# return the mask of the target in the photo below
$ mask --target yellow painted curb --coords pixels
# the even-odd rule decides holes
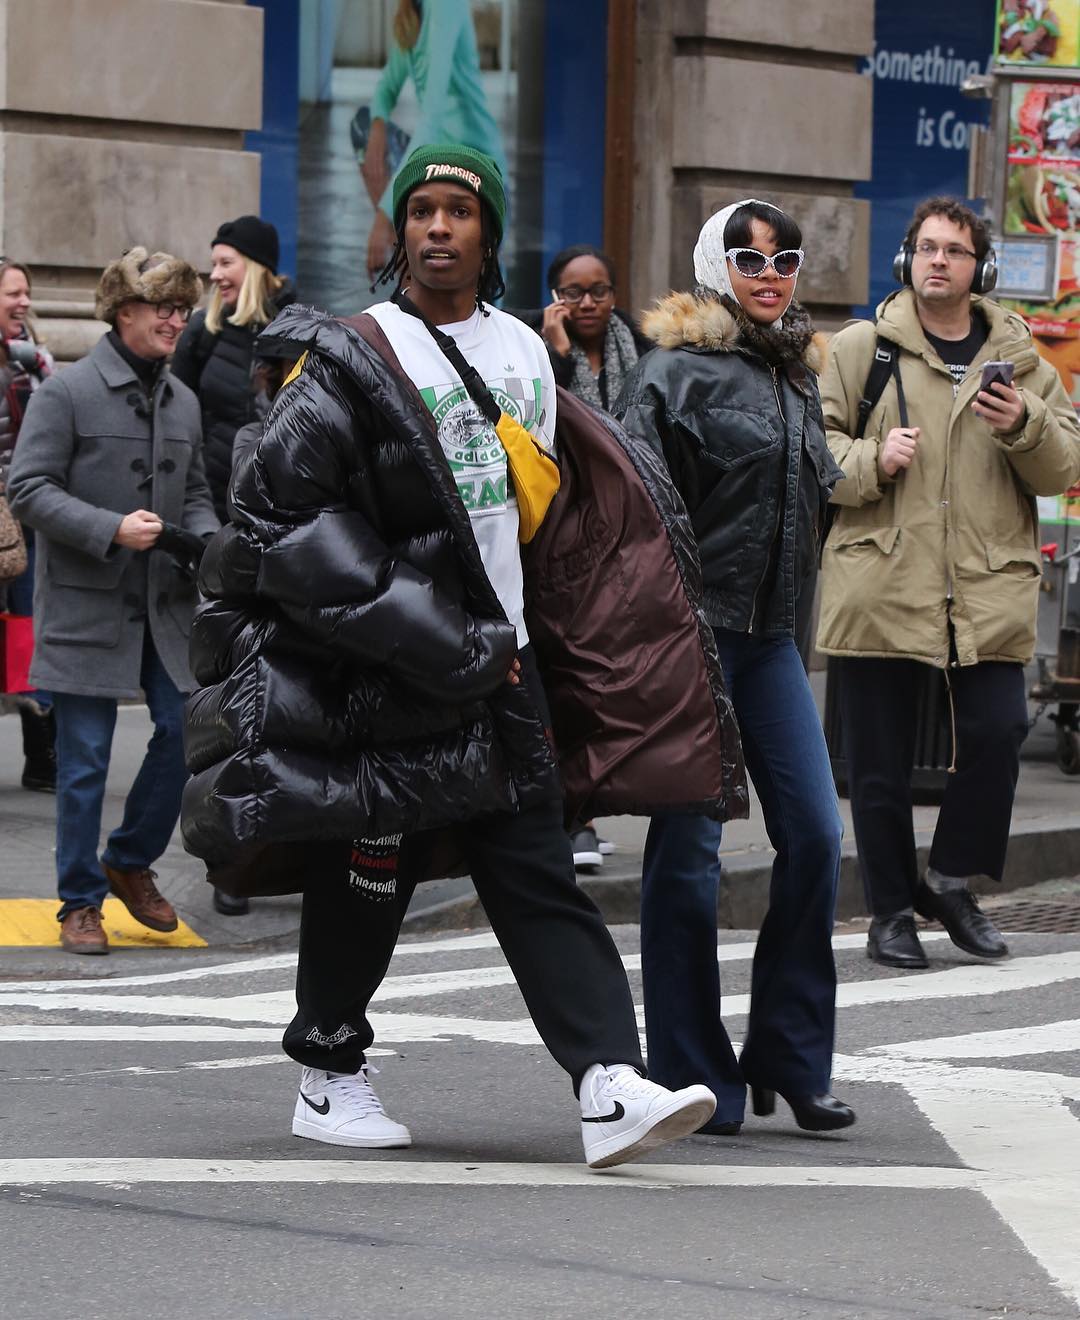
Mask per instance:
[[[60,947],[59,924],[56,919],[60,900],[54,899],[0,899],[0,947]],[[206,942],[181,920],[176,931],[166,933],[153,931],[137,922],[117,898],[110,896],[105,899],[103,909],[103,923],[111,947],[206,947]]]

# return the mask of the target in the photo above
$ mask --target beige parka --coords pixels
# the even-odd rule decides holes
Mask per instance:
[[[988,299],[972,298],[973,307],[987,319],[990,334],[955,394],[951,373],[923,334],[913,292],[906,288],[879,305],[877,322],[849,323],[833,337],[821,392],[829,448],[846,475],[832,493],[837,515],[823,551],[819,650],[831,655],[912,658],[944,668],[949,658],[949,622],[954,627],[957,658],[962,666],[990,660],[1027,663],[1033,653],[1041,566],[1035,496],[1059,494],[1080,479],[1080,425],[1055,369],[1038,355],[1025,322]],[[890,428],[901,425],[895,383],[891,378],[867,421],[864,438],[851,439],[878,334],[897,344],[909,425],[922,431],[912,465],[888,478],[878,457]],[[1006,435],[994,431],[971,411],[984,361],[1011,360],[1028,411],[1021,429]]]

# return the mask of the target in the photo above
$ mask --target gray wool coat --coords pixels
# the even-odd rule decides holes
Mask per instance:
[[[203,469],[200,408],[196,396],[164,368],[154,386],[152,406],[131,367],[104,336],[87,357],[46,381],[30,400],[14,453],[8,491],[14,515],[35,530],[37,550],[34,599],[35,645],[29,680],[44,690],[121,699],[138,695],[145,628],[170,678],[183,693],[195,688],[188,661],[188,643],[197,595],[195,584],[163,550],[136,552],[113,543],[123,516],[142,507],[201,536],[219,528]]]

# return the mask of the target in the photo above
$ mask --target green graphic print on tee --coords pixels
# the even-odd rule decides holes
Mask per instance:
[[[508,484],[506,454],[494,428],[458,381],[422,388],[420,394],[435,419],[439,441],[450,466],[463,502],[471,516],[502,513],[514,495]],[[526,379],[513,377],[485,383],[500,408],[532,434],[538,435],[541,406],[541,378]]]

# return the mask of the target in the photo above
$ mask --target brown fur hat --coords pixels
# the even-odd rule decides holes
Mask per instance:
[[[119,258],[108,265],[103,272],[96,291],[95,309],[98,318],[115,327],[117,310],[125,303],[131,301],[154,303],[170,302],[192,308],[202,296],[202,282],[193,266],[167,253],[159,252],[149,255],[143,246],[130,248]]]

